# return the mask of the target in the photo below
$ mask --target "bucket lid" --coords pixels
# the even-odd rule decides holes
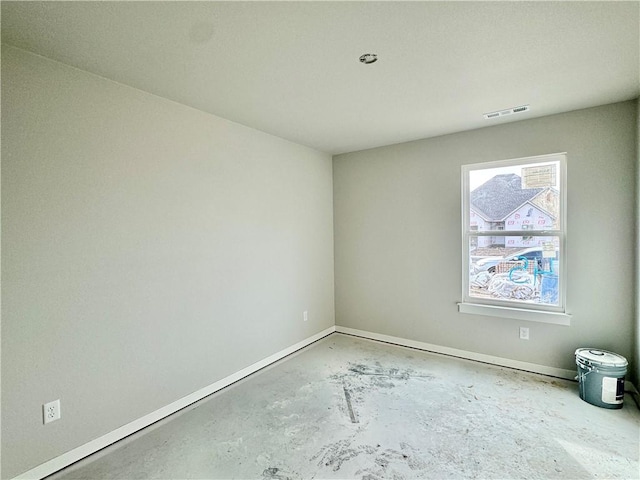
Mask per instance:
[[[627,366],[628,364],[627,360],[622,356],[615,353],[603,350],[591,348],[582,348],[576,350],[575,355],[591,362],[591,363],[612,366]]]

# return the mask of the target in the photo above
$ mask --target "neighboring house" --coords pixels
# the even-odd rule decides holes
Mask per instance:
[[[471,228],[478,231],[495,230],[530,230],[553,229],[557,222],[557,215],[552,212],[557,212],[558,204],[558,190],[549,187],[543,188],[521,189],[521,177],[515,174],[503,174],[495,176],[471,192],[470,221]],[[535,246],[539,241],[534,237],[525,235],[516,237],[509,237],[505,240],[505,236],[478,237],[478,247],[502,246],[511,247],[524,247]]]

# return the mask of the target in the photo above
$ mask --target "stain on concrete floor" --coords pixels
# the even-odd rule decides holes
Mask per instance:
[[[293,477],[287,475],[280,469],[276,467],[269,467],[263,471],[262,476],[262,480],[292,480]]]

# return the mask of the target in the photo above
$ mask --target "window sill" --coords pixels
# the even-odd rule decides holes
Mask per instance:
[[[518,308],[490,305],[467,303],[462,302],[458,304],[458,310],[460,313],[481,315],[537,322],[569,326],[571,319],[571,315],[564,313],[533,310]]]

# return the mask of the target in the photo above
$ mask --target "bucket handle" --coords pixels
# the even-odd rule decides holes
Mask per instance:
[[[582,382],[585,377],[589,374],[596,370],[596,368],[590,365],[580,365],[588,371],[585,373],[579,373],[574,379],[574,380],[578,380]]]

